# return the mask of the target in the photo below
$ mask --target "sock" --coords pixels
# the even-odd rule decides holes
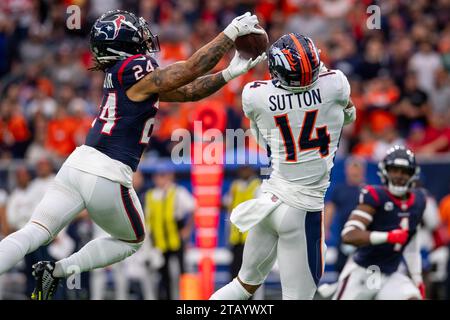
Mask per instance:
[[[78,273],[108,266],[124,259],[136,252],[143,243],[132,243],[123,241],[110,237],[104,237],[95,239],[89,242],[77,252],[66,258],[56,262],[55,269],[52,274],[56,277],[66,277]]]
[[[49,241],[51,237],[48,231],[44,228],[35,223],[29,222],[23,228],[9,235],[0,242],[0,275],[4,273],[13,267],[24,258],[25,255],[34,251],[42,245]]]
[[[243,287],[236,277],[232,282],[229,283],[214,293],[210,298],[210,300],[248,300],[251,296],[251,294]]]

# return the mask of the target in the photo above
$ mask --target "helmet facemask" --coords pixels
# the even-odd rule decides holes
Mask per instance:
[[[380,162],[378,175],[379,175],[381,179],[383,184],[387,185],[388,189],[390,193],[397,197],[401,197],[405,195],[410,189],[414,187],[416,179],[418,180],[420,169],[419,167],[413,168],[407,165],[385,165],[384,162]],[[396,177],[392,177],[392,170],[396,170],[395,169],[403,171],[403,175],[406,175],[410,178],[404,179],[399,173],[395,173]],[[405,181],[398,181],[403,179]]]
[[[161,51],[160,50],[160,48],[159,39],[157,35],[153,35],[146,20],[142,17],[139,17],[139,22],[141,26],[142,38],[143,38],[142,45],[143,52],[145,52],[145,54],[150,54]]]

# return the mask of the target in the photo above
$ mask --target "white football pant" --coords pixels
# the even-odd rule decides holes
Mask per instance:
[[[350,257],[339,278],[339,283],[338,288],[332,300],[397,300],[422,299],[420,292],[411,279],[399,272],[395,272],[390,275],[380,273],[376,266],[367,269],[358,265]]]
[[[294,208],[282,203],[279,207],[261,221],[249,231],[246,241],[243,256],[243,262],[238,276],[245,284],[256,285],[262,284],[271,270],[276,259],[278,259],[283,299],[288,300],[305,300],[313,298],[324,269],[324,259],[326,248],[324,237],[323,212],[307,212],[298,208]]]

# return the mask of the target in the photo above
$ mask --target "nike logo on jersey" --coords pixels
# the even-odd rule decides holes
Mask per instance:
[[[297,109],[304,107],[312,106],[316,106],[322,102],[321,94],[319,89],[313,89],[307,91],[296,93],[290,93],[270,95],[269,98],[270,105],[269,108],[272,111],[280,110],[282,111],[288,109],[288,110]]]

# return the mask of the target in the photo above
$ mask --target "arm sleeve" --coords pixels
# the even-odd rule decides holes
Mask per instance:
[[[346,108],[343,110],[344,114],[344,125],[347,125],[353,123],[356,119],[356,110],[355,106],[350,107],[352,108]]]
[[[339,70],[336,70],[338,76],[340,80],[339,83],[338,81],[339,85],[337,92],[338,92],[336,102],[343,107],[347,107],[350,98],[351,88],[350,90],[350,85],[348,81],[346,76]]]
[[[439,227],[441,223],[439,215],[439,210],[436,201],[433,197],[427,196],[425,196],[426,202],[426,206],[423,215],[423,219],[425,227],[429,230],[432,231]]]
[[[257,142],[259,146],[260,146],[265,149],[267,149],[267,142],[266,140],[259,130],[256,124],[253,120],[250,120],[250,125],[251,131]]]
[[[417,283],[422,281],[422,262],[420,252],[420,245],[418,240],[419,226],[410,241],[406,246],[403,253],[404,260],[406,264],[410,274],[413,280]]]
[[[265,149],[267,149],[267,142],[262,134],[259,129],[256,123],[254,111],[253,106],[251,102],[250,89],[250,84],[252,83],[248,83],[244,88],[242,94],[242,100],[243,110],[245,115],[250,121],[250,129],[258,144],[260,146]]]
[[[250,87],[249,89],[250,83],[249,83],[247,84],[246,84],[242,92],[242,104],[244,113],[247,118],[254,121],[254,112],[253,107],[251,102]]]
[[[143,78],[148,74],[158,67],[156,60],[150,56],[146,56],[140,55],[131,60],[125,60],[119,69],[118,74],[118,80],[120,85],[126,90],[128,89]]]

